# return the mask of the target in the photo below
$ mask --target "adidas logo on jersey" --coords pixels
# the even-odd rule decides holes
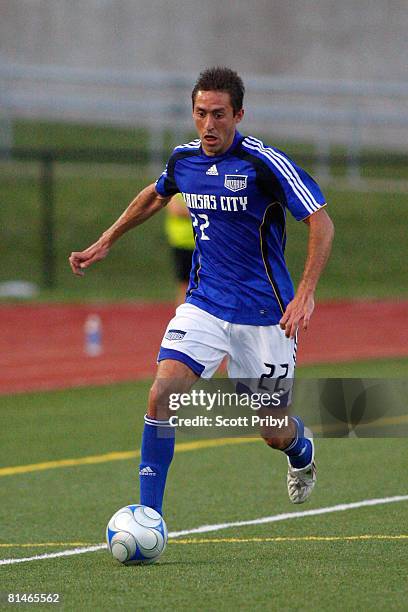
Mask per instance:
[[[139,475],[144,476],[156,476],[156,472],[154,472],[150,466],[146,466],[139,471]]]
[[[214,164],[206,171],[206,175],[209,175],[218,176],[219,173],[218,172],[217,168],[215,164]]]

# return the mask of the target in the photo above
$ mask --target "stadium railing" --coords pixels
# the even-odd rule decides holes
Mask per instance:
[[[181,141],[191,130],[191,86],[197,75],[171,72],[135,72],[107,70],[96,70],[50,65],[0,64],[0,115],[3,127],[0,131],[0,146],[12,146],[12,135],[6,121],[19,117],[143,126],[149,128],[152,165],[157,157],[156,152],[163,148],[164,130],[173,131],[175,141]],[[339,145],[346,147],[349,161],[348,173],[351,178],[359,175],[358,154],[366,146],[405,150],[408,139],[408,83],[308,80],[288,77],[244,75],[247,90],[245,131],[281,139],[314,142],[322,164],[319,172],[329,174],[329,163],[324,163],[332,146]]]

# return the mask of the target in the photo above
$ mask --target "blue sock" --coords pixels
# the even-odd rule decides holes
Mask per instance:
[[[287,448],[283,449],[283,451],[289,458],[290,463],[294,468],[299,469],[307,466],[312,461],[312,444],[309,439],[304,437],[304,423],[300,417],[296,416],[297,417],[290,417],[295,424],[296,428],[296,433],[294,438]]]
[[[144,429],[142,437],[141,460],[139,472],[140,488],[140,503],[150,507],[162,514],[162,506],[167,474],[170,465],[174,454],[175,438],[175,428],[169,425],[168,421],[150,419],[146,414]]]

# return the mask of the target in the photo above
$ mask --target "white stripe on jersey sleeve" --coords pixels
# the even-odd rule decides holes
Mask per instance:
[[[312,194],[301,179],[294,167],[290,164],[286,158],[279,154],[271,148],[266,148],[261,141],[251,137],[247,137],[243,142],[243,145],[250,149],[255,150],[268,159],[279,171],[281,175],[285,178],[308,212],[312,213],[319,209],[321,205],[315,200]]]
[[[246,137],[242,144],[246,148],[257,151],[266,158],[278,169],[280,173],[287,181],[306,209],[311,214],[319,209],[322,205],[317,202],[311,192],[302,180],[294,167],[284,156],[273,149],[265,147],[261,141],[252,137]]]
[[[175,150],[190,148],[195,149],[200,147],[201,145],[201,141],[200,139],[196,139],[188,143],[175,147]]]

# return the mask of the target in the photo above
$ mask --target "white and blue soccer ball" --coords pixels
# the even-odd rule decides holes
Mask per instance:
[[[156,562],[165,549],[168,537],[166,524],[161,515],[150,507],[142,505],[129,505],[118,510],[112,517],[107,525],[106,536],[108,547],[114,558],[124,564],[147,564]]]

